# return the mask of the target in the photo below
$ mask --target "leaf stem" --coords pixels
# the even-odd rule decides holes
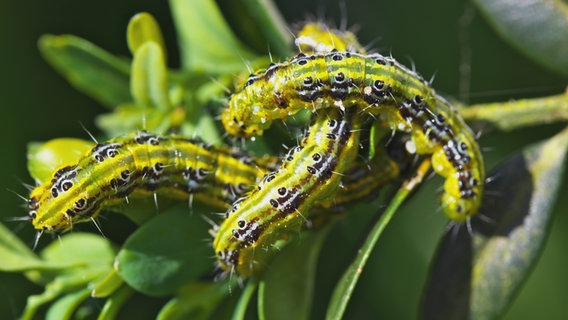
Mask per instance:
[[[499,130],[508,131],[522,127],[544,124],[568,120],[568,92],[561,94],[547,97],[530,99],[526,99],[504,102],[472,105],[466,108],[460,108],[459,112],[466,121],[475,121],[486,122]]]
[[[327,311],[326,319],[330,320],[341,319],[358,280],[363,271],[365,265],[380,236],[400,206],[414,188],[419,185],[429,170],[431,165],[430,159],[425,159],[417,169],[414,176],[405,181],[395,195],[387,208],[368,235],[364,243],[360,249],[355,259],[347,269],[338,283],[335,289]]]
[[[245,319],[246,310],[249,303],[258,286],[259,281],[255,278],[251,278],[248,282],[245,288],[242,293],[240,298],[234,310],[232,320],[240,320]]]

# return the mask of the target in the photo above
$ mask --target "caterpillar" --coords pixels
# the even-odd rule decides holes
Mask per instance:
[[[37,187],[32,191],[28,202],[29,210],[28,217],[38,232],[49,231],[61,233],[69,229],[75,224],[96,217],[101,209],[111,207],[125,201],[127,196],[141,197],[148,196],[154,192],[161,192],[169,197],[186,198],[191,194],[222,209],[228,208],[232,202],[243,195],[259,182],[265,173],[271,172],[280,166],[281,161],[279,157],[266,156],[258,158],[234,149],[210,146],[196,139],[187,139],[177,136],[158,136],[143,132],[138,132],[98,144],[73,163],[55,171],[50,181]],[[383,185],[398,177],[400,159],[394,160],[386,156],[387,149],[381,151],[367,163],[361,162],[354,163],[348,173],[343,178],[341,191],[333,200],[321,201],[318,206],[324,208],[339,207],[371,195]],[[164,168],[157,178],[154,174],[157,165]]]
[[[379,143],[373,146],[377,151],[369,162],[355,164],[344,177],[341,182],[348,189],[344,192],[339,192],[333,199],[319,203],[319,207],[329,208],[336,204],[346,203],[367,197],[371,194],[370,190],[374,190],[398,177],[400,172],[408,165],[409,156],[403,148],[394,148],[398,139],[391,136],[385,144]],[[305,24],[297,34],[295,44],[301,53],[326,53],[334,50],[343,51],[354,51],[360,53],[365,53],[365,48],[359,43],[355,34],[349,31],[334,29],[320,22],[311,22]],[[383,136],[376,136],[375,140],[380,141]],[[388,143],[389,148],[385,147]]]
[[[362,122],[352,108],[345,111],[337,109],[331,109],[316,114],[314,124],[310,126],[308,133],[299,146],[290,150],[280,169],[265,176],[257,187],[245,198],[238,201],[228,210],[226,218],[215,232],[213,246],[215,250],[219,267],[226,271],[235,272],[242,276],[249,276],[260,272],[266,267],[266,263],[275,252],[274,246],[278,240],[284,239],[291,233],[298,232],[307,219],[305,215],[316,201],[329,199],[336,192],[341,175],[356,158],[359,146],[359,130]]]
[[[75,164],[66,166],[57,170],[50,181],[35,188],[31,193],[28,203],[30,220],[38,232],[48,231],[63,232],[71,228],[76,223],[89,220],[97,216],[102,208],[115,205],[124,202],[127,196],[147,196],[156,192],[161,192],[175,198],[187,198],[191,193],[217,207],[225,207],[251,189],[262,175],[279,167],[278,158],[268,157],[257,159],[237,150],[211,146],[195,139],[188,139],[177,136],[160,136],[141,131],[98,144]]]
[[[246,137],[262,134],[274,119],[283,119],[303,109],[319,110],[332,107],[346,110],[355,106],[364,106],[363,111],[382,120],[383,126],[396,130],[410,133],[417,154],[431,154],[434,171],[446,178],[441,198],[443,210],[450,219],[459,222],[465,221],[477,212],[480,205],[484,181],[484,166],[481,154],[472,132],[450,104],[436,93],[423,78],[400,64],[392,58],[376,54],[367,55],[351,52],[333,51],[306,55],[301,53],[286,62],[272,65],[262,72],[250,76],[244,85],[232,95],[227,107],[223,110],[222,119],[226,131],[233,136]]]

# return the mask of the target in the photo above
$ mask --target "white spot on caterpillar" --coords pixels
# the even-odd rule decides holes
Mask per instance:
[[[413,140],[407,140],[405,144],[405,149],[406,149],[408,153],[413,154],[417,153],[416,152],[416,146]]]
[[[342,100],[335,100],[334,103],[335,106],[340,108],[343,111],[345,111],[345,108]]]

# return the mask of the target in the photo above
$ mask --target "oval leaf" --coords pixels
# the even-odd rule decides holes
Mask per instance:
[[[37,268],[35,267],[43,266],[45,263],[36,256],[27,245],[22,242],[18,237],[1,223],[0,224],[0,258],[0,271],[22,271]]]
[[[29,296],[27,302],[26,307],[20,319],[33,319],[33,316],[40,307],[48,303],[62,295],[80,290],[85,290],[88,296],[91,290],[89,286],[91,281],[95,281],[99,279],[109,272],[110,266],[104,267],[95,266],[90,268],[83,268],[69,269],[53,278],[53,280],[45,285],[45,290],[41,294]],[[53,273],[46,273],[46,278],[53,275]]]
[[[76,232],[63,235],[60,241],[55,241],[51,243],[42,251],[40,255],[45,261],[57,263],[70,266],[78,266],[93,267],[96,265],[110,266],[114,260],[115,254],[115,250],[109,241],[101,236],[89,233],[82,233]]]
[[[245,38],[248,45],[253,46],[257,51],[264,52],[269,49],[272,56],[285,58],[293,55],[292,47],[292,35],[289,27],[282,15],[278,10],[273,1],[255,0],[235,0],[223,2],[222,11],[229,21],[234,20],[235,22],[231,25],[236,33],[240,35],[241,39]]]
[[[487,184],[485,196],[480,211],[484,216],[478,215],[472,220],[473,236],[469,236],[467,228],[463,226],[446,234],[438,250],[430,275],[422,307],[422,319],[492,319],[501,315],[512,301],[537,260],[549,230],[553,206],[561,182],[565,164],[565,156],[568,145],[568,128],[561,133],[545,142],[527,148],[521,153],[511,158],[497,168],[491,175],[494,179]]]
[[[101,319],[110,320],[115,319],[120,309],[128,299],[134,294],[134,290],[128,286],[124,285],[112,294],[106,301],[97,319]]]
[[[115,292],[122,286],[124,282],[122,278],[117,274],[116,270],[113,269],[106,277],[99,282],[95,284],[94,288],[92,291],[91,296],[97,298],[101,298],[109,296]]]
[[[31,176],[39,183],[45,183],[53,178],[53,173],[59,168],[77,163],[81,156],[82,156],[93,148],[95,144],[93,142],[74,138],[60,138],[53,139],[41,144],[37,143],[28,144],[27,161],[27,165]]]
[[[89,297],[91,289],[87,288],[82,290],[71,293],[64,296],[51,305],[47,312],[46,317],[47,320],[58,320],[71,319],[75,311],[80,305],[81,303]]]
[[[163,307],[158,315],[157,319],[161,320],[194,319],[210,319],[217,306],[229,292],[226,281],[216,283],[200,283],[192,284],[184,288],[180,294],[171,300]]]
[[[152,41],[148,41],[140,45],[134,54],[134,58],[132,62],[131,92],[137,105],[144,107],[153,107],[165,110],[170,109],[168,93],[168,81],[167,70],[165,62],[164,52],[158,43]]]
[[[245,67],[244,61],[249,60],[253,55],[241,45],[228,26],[214,0],[171,0],[170,4],[179,38],[183,68],[190,71],[212,75],[241,72]]]
[[[117,107],[113,112],[97,116],[95,122],[98,127],[105,132],[107,136],[114,137],[127,134],[143,128],[151,132],[165,132],[172,127],[171,113],[167,111],[156,109],[144,108],[131,104],[128,104]]]
[[[159,296],[173,293],[183,285],[211,270],[213,265],[211,249],[204,240],[210,238],[207,231],[210,226],[198,215],[191,215],[187,209],[174,211],[167,214],[161,214],[137,230],[126,242],[117,257],[116,267],[119,275],[131,286],[137,290],[152,296]]]
[[[165,47],[162,34],[158,24],[152,15],[145,12],[134,15],[129,22],[127,29],[127,38],[128,46],[133,56],[142,44],[146,42],[151,41],[159,45],[165,53]]]
[[[112,108],[132,100],[130,93],[130,64],[126,61],[114,56],[84,39],[69,35],[56,36],[52,35],[44,35],[39,40],[39,49],[45,59],[69,81],[77,89],[93,98],[103,105]]]
[[[568,76],[568,6],[565,2],[558,0],[521,1],[515,0],[475,0],[476,5],[501,36],[512,45],[536,62],[554,72]]]

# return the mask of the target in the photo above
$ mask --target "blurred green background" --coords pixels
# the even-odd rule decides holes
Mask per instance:
[[[1,220],[32,246],[34,232],[27,223],[7,222],[5,218],[26,215],[22,201],[9,190],[28,195],[21,182],[33,183],[26,170],[26,143],[65,136],[88,138],[81,125],[96,133],[93,117],[104,110],[93,101],[79,93],[43,61],[37,49],[37,38],[43,34],[74,34],[87,39],[114,54],[129,57],[124,33],[131,15],[146,10],[156,17],[165,35],[171,67],[178,67],[174,28],[166,1],[104,0],[94,2],[65,0],[37,1],[0,1],[0,106],[3,113],[0,128],[5,146],[1,161],[0,186]],[[403,64],[412,65],[427,79],[435,75],[434,87],[443,95],[473,103],[550,95],[566,90],[566,80],[536,65],[511,48],[498,37],[467,1],[446,0],[433,2],[416,0],[394,1],[313,1],[287,0],[275,2],[289,23],[299,23],[307,19],[322,18],[339,26],[344,21],[351,27],[357,27],[360,41],[385,54],[390,53]],[[372,314],[389,319],[415,319],[429,262],[439,239],[444,231],[446,220],[437,210],[438,204],[435,195],[442,182],[436,178],[428,182],[406,208],[393,221],[382,238],[350,303],[347,318],[362,319]],[[568,217],[563,213],[568,210],[567,183],[560,192],[552,232],[540,261],[506,317],[510,319],[568,319],[568,236]],[[493,133],[481,139],[489,167],[529,142],[539,141],[553,135],[562,126],[536,127],[509,133]],[[30,284],[23,276],[0,273],[0,319],[16,318],[23,310],[26,295],[41,289]],[[359,228],[344,226],[325,247],[322,263],[329,265],[329,274],[334,275],[345,262],[333,254],[333,246],[348,242],[358,244],[360,231],[372,216],[370,212],[353,221],[339,222],[359,224]],[[326,294],[317,297],[315,302],[325,306],[331,287],[324,282],[326,275],[322,275],[320,290]],[[116,216],[109,216],[101,221],[103,230],[111,229]]]

